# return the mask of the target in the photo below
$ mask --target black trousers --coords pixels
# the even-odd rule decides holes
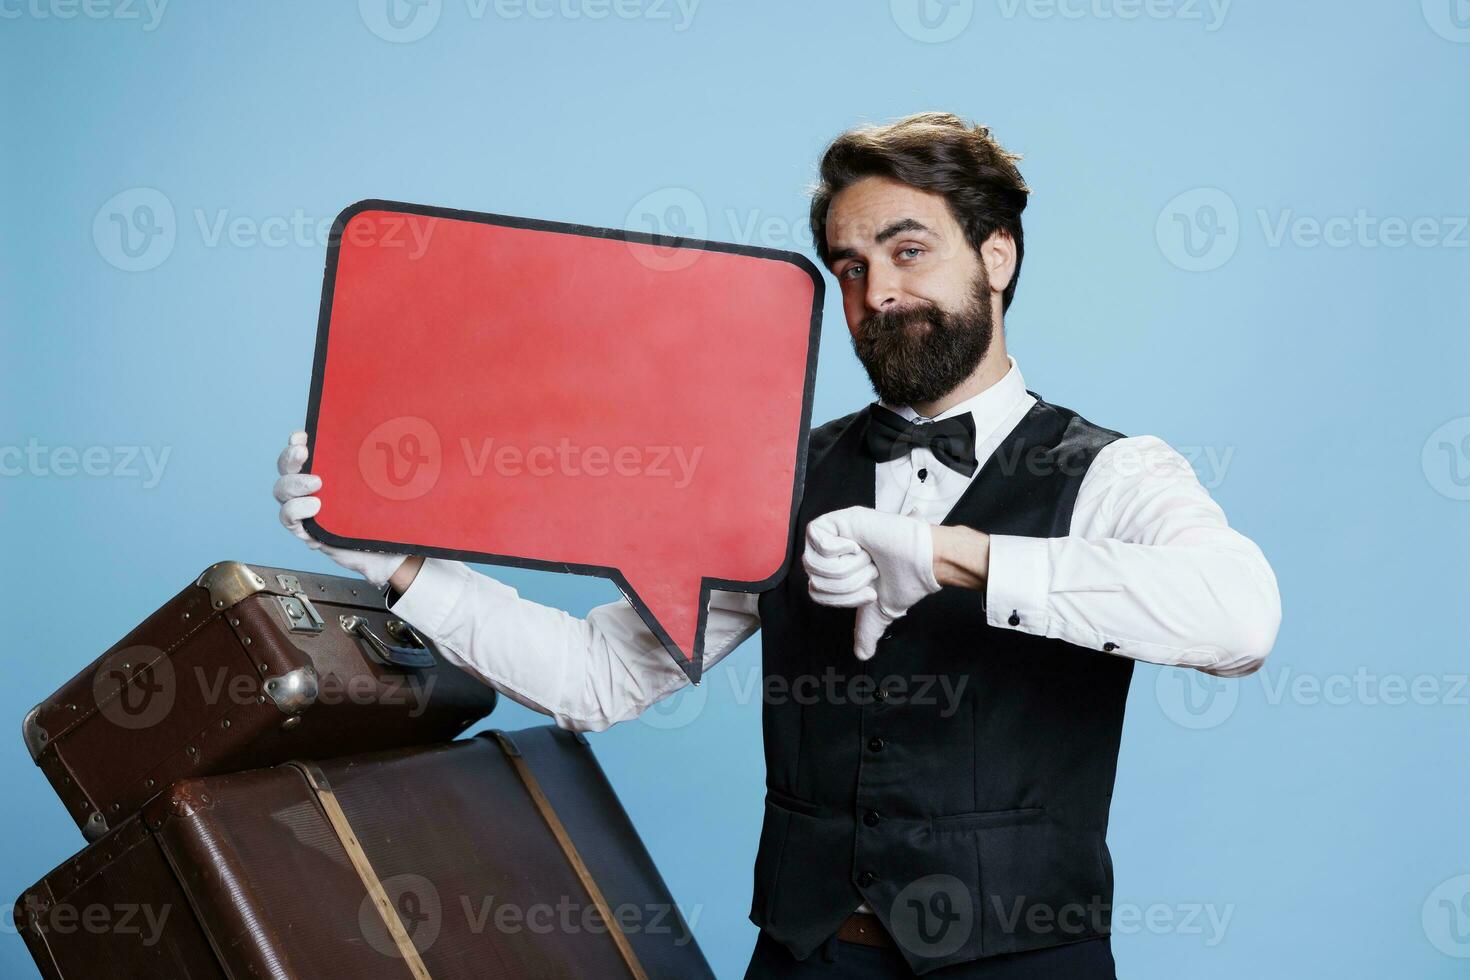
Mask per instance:
[[[914,973],[896,948],[871,947],[830,938],[804,961],[797,961],[785,947],[761,930],[744,980],[765,980],[769,978],[850,978],[854,980],[873,980],[914,977]],[[1117,980],[1109,938],[1101,937],[1034,951],[985,958],[936,970],[924,976],[938,980]]]

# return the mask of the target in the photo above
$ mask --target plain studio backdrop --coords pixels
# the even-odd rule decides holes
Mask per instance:
[[[1184,452],[1235,525],[1262,545],[1280,578],[1285,623],[1262,672],[1235,682],[1141,664],[1133,681],[1109,836],[1117,870],[1114,946],[1122,977],[1462,977],[1470,957],[1470,855],[1465,832],[1470,712],[1464,618],[1470,521],[1470,393],[1467,389],[1470,12],[1463,0],[1363,3],[1176,0],[911,0],[805,3],[716,0],[364,0],[360,3],[0,0],[3,384],[0,388],[0,577],[6,644],[0,699],[0,894],[7,902],[78,848],[82,840],[21,744],[21,716],[207,565],[222,558],[333,571],[280,528],[270,493],[275,455],[304,418],[328,223],[349,202],[373,197],[810,251],[805,193],[824,143],[849,125],[942,108],[990,125],[1035,189],[1025,219],[1027,252],[1007,336],[1031,389],[1125,434],[1157,434]],[[739,976],[756,935],[746,918],[763,800],[758,639],[750,641],[691,691],[591,740],[720,977]],[[871,399],[830,282],[813,422],[847,413]],[[488,568],[530,598],[581,613],[618,595],[603,579]],[[29,976],[34,968],[5,916],[0,975]],[[505,700],[489,722],[511,730],[546,720]]]

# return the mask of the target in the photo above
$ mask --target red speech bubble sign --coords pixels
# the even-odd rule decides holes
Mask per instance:
[[[329,243],[307,425],[311,450],[308,469],[323,476],[323,509],[309,533],[330,544],[611,577],[691,680],[699,681],[709,590],[762,591],[781,578],[790,549],[805,462],[823,294],[821,276],[807,259],[790,252],[380,201],[363,201],[342,212]]]

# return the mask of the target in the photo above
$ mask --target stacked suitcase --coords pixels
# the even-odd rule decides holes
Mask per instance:
[[[447,662],[436,648],[385,609],[380,595],[359,580],[229,562],[216,564],[28,715],[23,728],[29,750],[90,844],[20,896],[16,924],[45,978],[320,978],[707,977],[713,974],[583,736],[551,726],[452,740],[494,709],[495,691]]]

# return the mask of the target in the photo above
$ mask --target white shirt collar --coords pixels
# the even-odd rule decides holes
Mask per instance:
[[[1014,358],[1008,355],[1009,368],[1006,374],[992,385],[967,399],[948,408],[930,421],[942,420],[967,412],[973,416],[976,429],[977,441],[985,439],[999,425],[1010,416],[1018,401],[1027,395],[1026,385]],[[879,401],[880,405],[897,413],[910,422],[922,418],[911,406],[898,406]]]

